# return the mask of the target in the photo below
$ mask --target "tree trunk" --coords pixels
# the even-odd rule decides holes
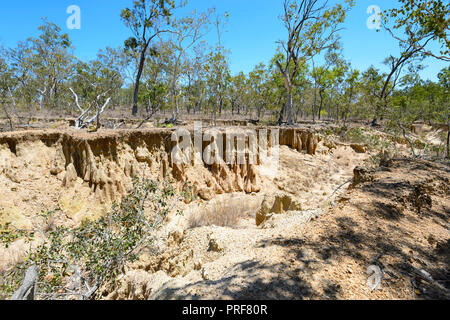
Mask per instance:
[[[280,126],[281,124],[282,126],[285,111],[286,107],[285,108],[286,104],[283,104],[282,108],[280,112],[277,124]]]
[[[318,89],[314,88],[314,98],[312,108],[312,113],[313,121],[315,124],[315,112],[317,100],[317,90]]]
[[[136,79],[134,91],[133,101],[132,116],[136,116],[138,112],[138,97],[140,82],[140,78],[141,78],[145,62],[146,54],[145,55],[148,45],[147,43],[145,47],[142,51],[140,56],[140,60],[137,74]]]
[[[39,275],[39,271],[37,267],[36,266],[32,266],[27,269],[27,270],[22,284],[18,290],[14,292],[14,293],[11,298],[11,300],[34,300],[35,298],[36,290],[36,286],[38,279]]]
[[[374,118],[372,121],[372,126],[376,126],[379,118],[382,121],[384,117],[383,116],[384,110],[386,110],[387,106],[387,97],[383,98],[381,98],[376,106],[376,109]]]
[[[292,89],[291,87],[288,91],[287,96],[287,103],[286,107],[287,115],[287,124],[289,125],[293,125],[294,123],[293,103],[292,90]]]
[[[450,160],[450,122],[447,127],[447,158],[449,158]]]
[[[284,70],[280,62],[276,61],[276,64],[283,77],[284,84],[287,91],[286,97],[287,99],[285,107],[282,108],[279,119],[278,120],[279,126],[282,122],[283,116],[284,116],[284,112],[286,112],[287,120],[287,124],[289,125],[293,125],[294,123],[293,100],[292,102],[292,91],[293,85],[290,78],[290,72],[288,67],[287,66]],[[287,64],[289,67],[289,60]],[[293,75],[294,73],[295,75],[295,69],[294,71]]]
[[[323,94],[322,90],[319,90],[320,102],[318,113],[318,118],[320,121],[321,117],[321,113],[323,106]]]
[[[176,118],[176,107],[177,109],[176,103],[175,90],[172,86],[171,92],[172,108],[172,120],[174,121]]]
[[[14,131],[13,121],[12,120],[7,110],[7,108],[5,104],[3,107],[7,118],[8,118],[10,126],[10,130],[13,131]]]

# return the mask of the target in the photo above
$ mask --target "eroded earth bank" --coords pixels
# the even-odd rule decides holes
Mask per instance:
[[[0,224],[9,223],[16,228],[33,228],[37,212],[60,208],[62,213],[55,218],[54,225],[75,226],[85,219],[95,219],[107,213],[114,201],[119,201],[129,190],[133,176],[172,181],[179,191],[192,186],[193,199],[179,202],[175,209],[183,211],[181,216],[171,212],[163,226],[156,232],[154,245],[143,250],[137,262],[127,264],[115,282],[101,288],[102,298],[109,299],[379,299],[449,298],[449,229],[448,220],[450,212],[449,185],[450,174],[448,165],[427,161],[384,156],[379,149],[369,145],[344,142],[322,130],[310,128],[280,128],[279,168],[275,174],[259,161],[255,163],[210,165],[191,163],[179,166],[173,162],[171,151],[175,145],[171,138],[173,130],[167,129],[102,131],[90,134],[67,130],[26,131],[0,134]],[[28,246],[22,238],[8,247],[0,247],[0,271],[5,272],[23,259]],[[367,268],[374,263],[383,269],[383,278],[377,289],[372,291],[367,285]],[[408,150],[408,146],[397,141],[396,150]],[[210,144],[203,142],[202,151]]]

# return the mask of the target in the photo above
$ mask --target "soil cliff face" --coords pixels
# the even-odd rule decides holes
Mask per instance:
[[[153,129],[152,130],[130,131],[126,130],[106,131],[90,134],[74,131],[31,131],[0,134],[0,179],[2,187],[0,201],[0,207],[3,211],[3,220],[24,220],[25,225],[29,224],[23,219],[5,218],[11,216],[33,215],[38,207],[45,210],[58,204],[70,218],[94,217],[105,211],[113,201],[119,200],[128,191],[133,176],[139,176],[157,179],[173,179],[180,190],[187,183],[193,186],[194,193],[206,200],[213,198],[215,194],[234,192],[259,193],[263,177],[259,173],[260,161],[250,163],[247,156],[245,163],[221,163],[208,165],[203,162],[194,162],[194,158],[185,164],[177,164],[172,158],[172,151],[176,143],[172,139],[173,129]],[[314,154],[317,144],[317,137],[312,131],[297,129],[279,129],[279,143],[300,151],[304,150],[310,154]],[[212,142],[202,141],[202,152],[219,142],[212,139]],[[225,149],[226,140],[222,138],[222,148]],[[218,129],[221,134],[225,134],[222,129]],[[267,130],[269,135],[273,128]]]

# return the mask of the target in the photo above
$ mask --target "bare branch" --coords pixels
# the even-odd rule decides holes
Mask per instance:
[[[70,92],[71,91],[75,98],[76,105],[81,112],[85,112],[84,111],[81,107],[79,103],[79,99],[77,94],[74,92],[72,88],[69,88]]]

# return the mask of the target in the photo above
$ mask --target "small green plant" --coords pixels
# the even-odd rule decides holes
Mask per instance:
[[[0,241],[4,244],[7,249],[11,243],[21,238],[25,238],[29,241],[33,238],[34,234],[34,232],[26,230],[21,230],[16,228],[12,226],[10,222],[8,222],[0,226]]]
[[[167,123],[169,124],[161,123],[163,124],[158,124],[158,127],[161,128],[173,128],[173,124],[171,123]]]
[[[197,199],[197,195],[195,193],[194,187],[188,182],[186,182],[183,187],[183,189],[181,193],[181,195],[183,198],[185,203],[189,203]]]
[[[330,136],[334,134],[335,133],[333,129],[326,127],[328,128],[323,129],[322,132],[325,136]]]
[[[417,149],[423,150],[426,146],[426,142],[425,144],[423,141],[416,139],[414,142],[413,146]]]
[[[437,158],[437,159],[441,158],[441,156],[445,154],[445,149],[446,149],[444,145],[442,144],[438,145],[430,145],[429,147],[429,151],[431,156]]]
[[[340,134],[342,138],[346,141],[353,143],[359,143],[368,145],[371,149],[383,150],[389,147],[389,143],[381,138],[380,136],[374,133],[368,132],[359,127],[355,127],[350,129],[342,129]]]
[[[39,274],[37,296],[42,299],[91,299],[95,297],[100,287],[106,282],[113,280],[122,269],[126,262],[136,260],[140,249],[151,244],[153,231],[163,223],[166,217],[180,198],[176,196],[175,191],[170,183],[135,178],[133,182],[133,190],[118,204],[113,204],[111,211],[96,221],[85,220],[77,228],[56,227],[50,230],[44,235],[45,239],[39,247],[29,253],[25,261],[6,275],[7,281],[0,282],[0,291],[12,293],[18,286],[27,268],[33,265],[38,266]],[[4,236],[1,240],[8,243],[23,234],[14,234],[14,236]],[[42,216],[49,218],[50,214]]]
[[[343,136],[345,140],[356,143],[363,143],[365,142],[367,138],[365,134],[363,132],[361,128],[357,127],[356,127],[349,130],[343,130]]]

